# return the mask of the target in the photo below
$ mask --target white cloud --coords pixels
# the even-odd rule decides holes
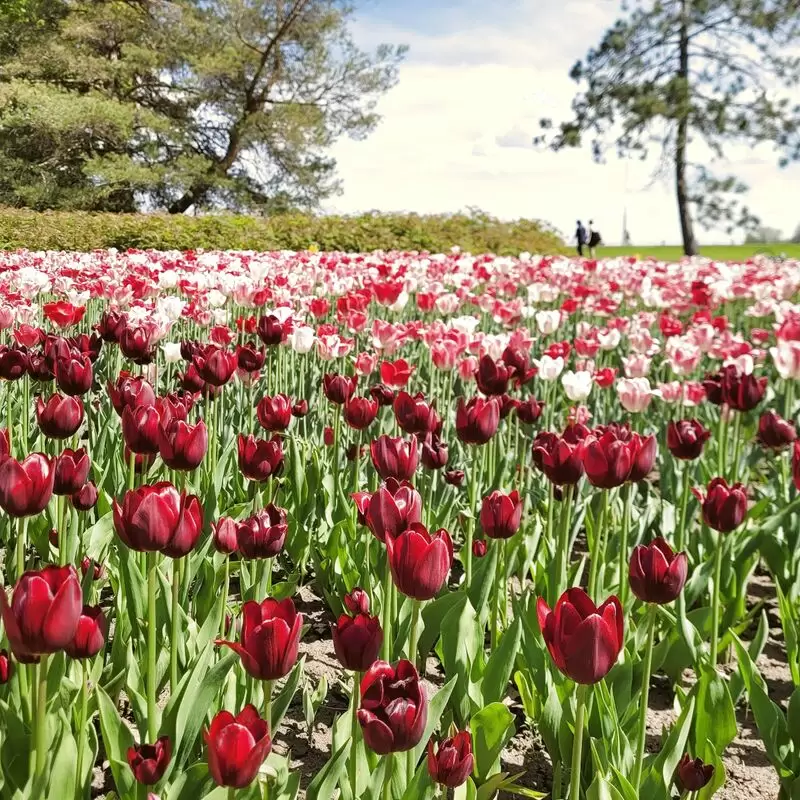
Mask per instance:
[[[565,118],[576,87],[568,77],[569,68],[598,38],[617,12],[617,4],[585,0],[536,0],[534,12],[519,6],[484,9],[485,16],[447,15],[438,33],[424,33],[361,18],[354,29],[358,40],[366,46],[385,41],[410,44],[409,60],[401,67],[399,84],[381,100],[378,109],[384,120],[366,142],[341,141],[334,147],[345,194],[330,201],[329,210],[347,213],[375,209],[428,213],[457,211],[473,205],[503,218],[530,217],[545,220],[570,234],[576,218],[593,218],[609,244],[621,239],[623,210],[627,207],[629,229],[636,244],[677,242],[679,229],[671,185],[651,182],[655,160],[621,162],[612,156],[604,166],[593,163],[588,148],[556,153],[532,147],[541,117]],[[775,166],[777,159],[768,151],[739,148],[731,152],[732,165],[720,165],[720,171],[730,169],[753,186],[746,202],[769,225],[792,232],[800,214],[786,199],[800,176],[800,166],[782,172]],[[728,241],[726,234],[698,232],[701,241]]]

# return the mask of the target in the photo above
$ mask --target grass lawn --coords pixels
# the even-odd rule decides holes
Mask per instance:
[[[712,259],[728,261],[743,261],[755,255],[761,254],[771,256],[783,256],[800,259],[800,244],[774,244],[712,245],[700,247],[700,254]],[[678,261],[682,256],[682,248],[678,246],[602,247],[598,247],[598,256],[605,257],[613,257],[623,255],[634,255],[642,257],[650,256],[665,261]]]

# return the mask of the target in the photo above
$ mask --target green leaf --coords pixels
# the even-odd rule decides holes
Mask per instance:
[[[704,666],[692,692],[696,699],[694,737],[695,751],[699,752],[706,741],[710,742],[715,752],[721,755],[736,736],[738,732],[735,711],[727,683],[715,669]]]
[[[302,657],[295,665],[280,692],[274,699],[272,703],[270,731],[276,731],[280,725],[291,702],[298,688],[300,680],[302,676],[306,657]]]
[[[662,746],[661,750],[649,766],[642,786],[641,797],[654,798],[669,797],[669,791],[677,765],[685,751],[694,716],[695,701],[694,697],[689,696],[682,708],[681,713],[669,732]]]
[[[472,704],[470,698],[470,677],[473,663],[482,645],[482,632],[475,611],[467,597],[462,594],[460,602],[451,609],[444,619],[441,638],[443,663],[447,677],[457,676],[458,682],[455,711],[460,725],[467,721],[472,710]]]
[[[589,788],[586,793],[586,800],[625,800],[620,793],[612,784],[610,784],[602,774],[597,773]]]
[[[725,783],[726,777],[726,773],[723,761],[710,742],[706,742],[703,747],[698,749],[696,752],[703,762],[709,764],[715,768],[710,782],[701,790],[696,795],[697,800],[710,800],[719,788],[720,789]]]
[[[408,785],[402,797],[402,800],[431,800],[435,797],[436,787],[431,778],[427,766],[427,762],[423,761],[418,767],[412,780]]]
[[[473,560],[473,574],[472,583],[469,589],[469,598],[473,608],[480,610],[480,620],[484,625],[488,617],[491,606],[489,599],[494,587],[494,579],[499,556],[499,547],[491,547],[484,558],[477,560]]]
[[[75,785],[77,762],[77,746],[72,734],[69,722],[63,712],[57,716],[60,724],[58,738],[50,748],[55,755],[50,771],[48,800],[63,800],[65,787],[71,788]]]
[[[352,740],[348,740],[323,767],[310,784],[306,792],[306,800],[329,800],[333,797],[336,786],[345,773]]]
[[[433,735],[439,725],[441,717],[447,706],[453,691],[456,685],[457,680],[454,676],[449,682],[439,689],[433,697],[429,699],[428,710],[428,715],[426,725],[422,738],[415,748],[413,758],[417,763],[424,753],[428,742]]]
[[[522,627],[521,618],[517,616],[501,637],[497,647],[489,658],[485,670],[481,688],[484,702],[489,703],[500,701],[505,695],[517,654],[519,650],[522,634]]]
[[[433,648],[443,629],[443,620],[456,604],[463,602],[464,591],[446,593],[425,605],[422,612],[423,629],[420,636],[420,652],[429,653]]]
[[[131,732],[120,717],[116,707],[102,688],[97,686],[97,698],[103,742],[118,793],[123,797],[132,796],[135,791],[135,781],[127,761],[127,750],[135,744]]]
[[[503,748],[515,733],[514,716],[504,704],[498,702],[490,704],[475,714],[471,719],[470,726],[473,742],[473,750],[475,762],[474,773],[480,782],[485,782],[494,770]]]

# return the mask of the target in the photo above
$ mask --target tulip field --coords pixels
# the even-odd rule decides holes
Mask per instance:
[[[561,800],[800,799],[800,443],[797,439],[800,369],[800,261],[721,262],[473,256],[454,250],[446,254],[189,252],[0,253],[0,605],[0,798],[162,800],[485,800],[516,797]]]

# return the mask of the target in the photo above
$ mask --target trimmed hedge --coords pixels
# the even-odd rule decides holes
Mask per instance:
[[[502,222],[481,212],[430,216],[371,213],[358,216],[315,216],[291,214],[263,218],[240,215],[174,216],[155,214],[118,214],[71,212],[37,212],[13,209],[0,209],[0,249],[87,251],[106,248],[176,250],[304,250],[314,246],[326,251],[362,252],[380,250],[444,252],[456,245],[469,252],[515,255],[525,251],[533,253],[555,253],[564,251],[564,244],[547,224],[529,220]]]

